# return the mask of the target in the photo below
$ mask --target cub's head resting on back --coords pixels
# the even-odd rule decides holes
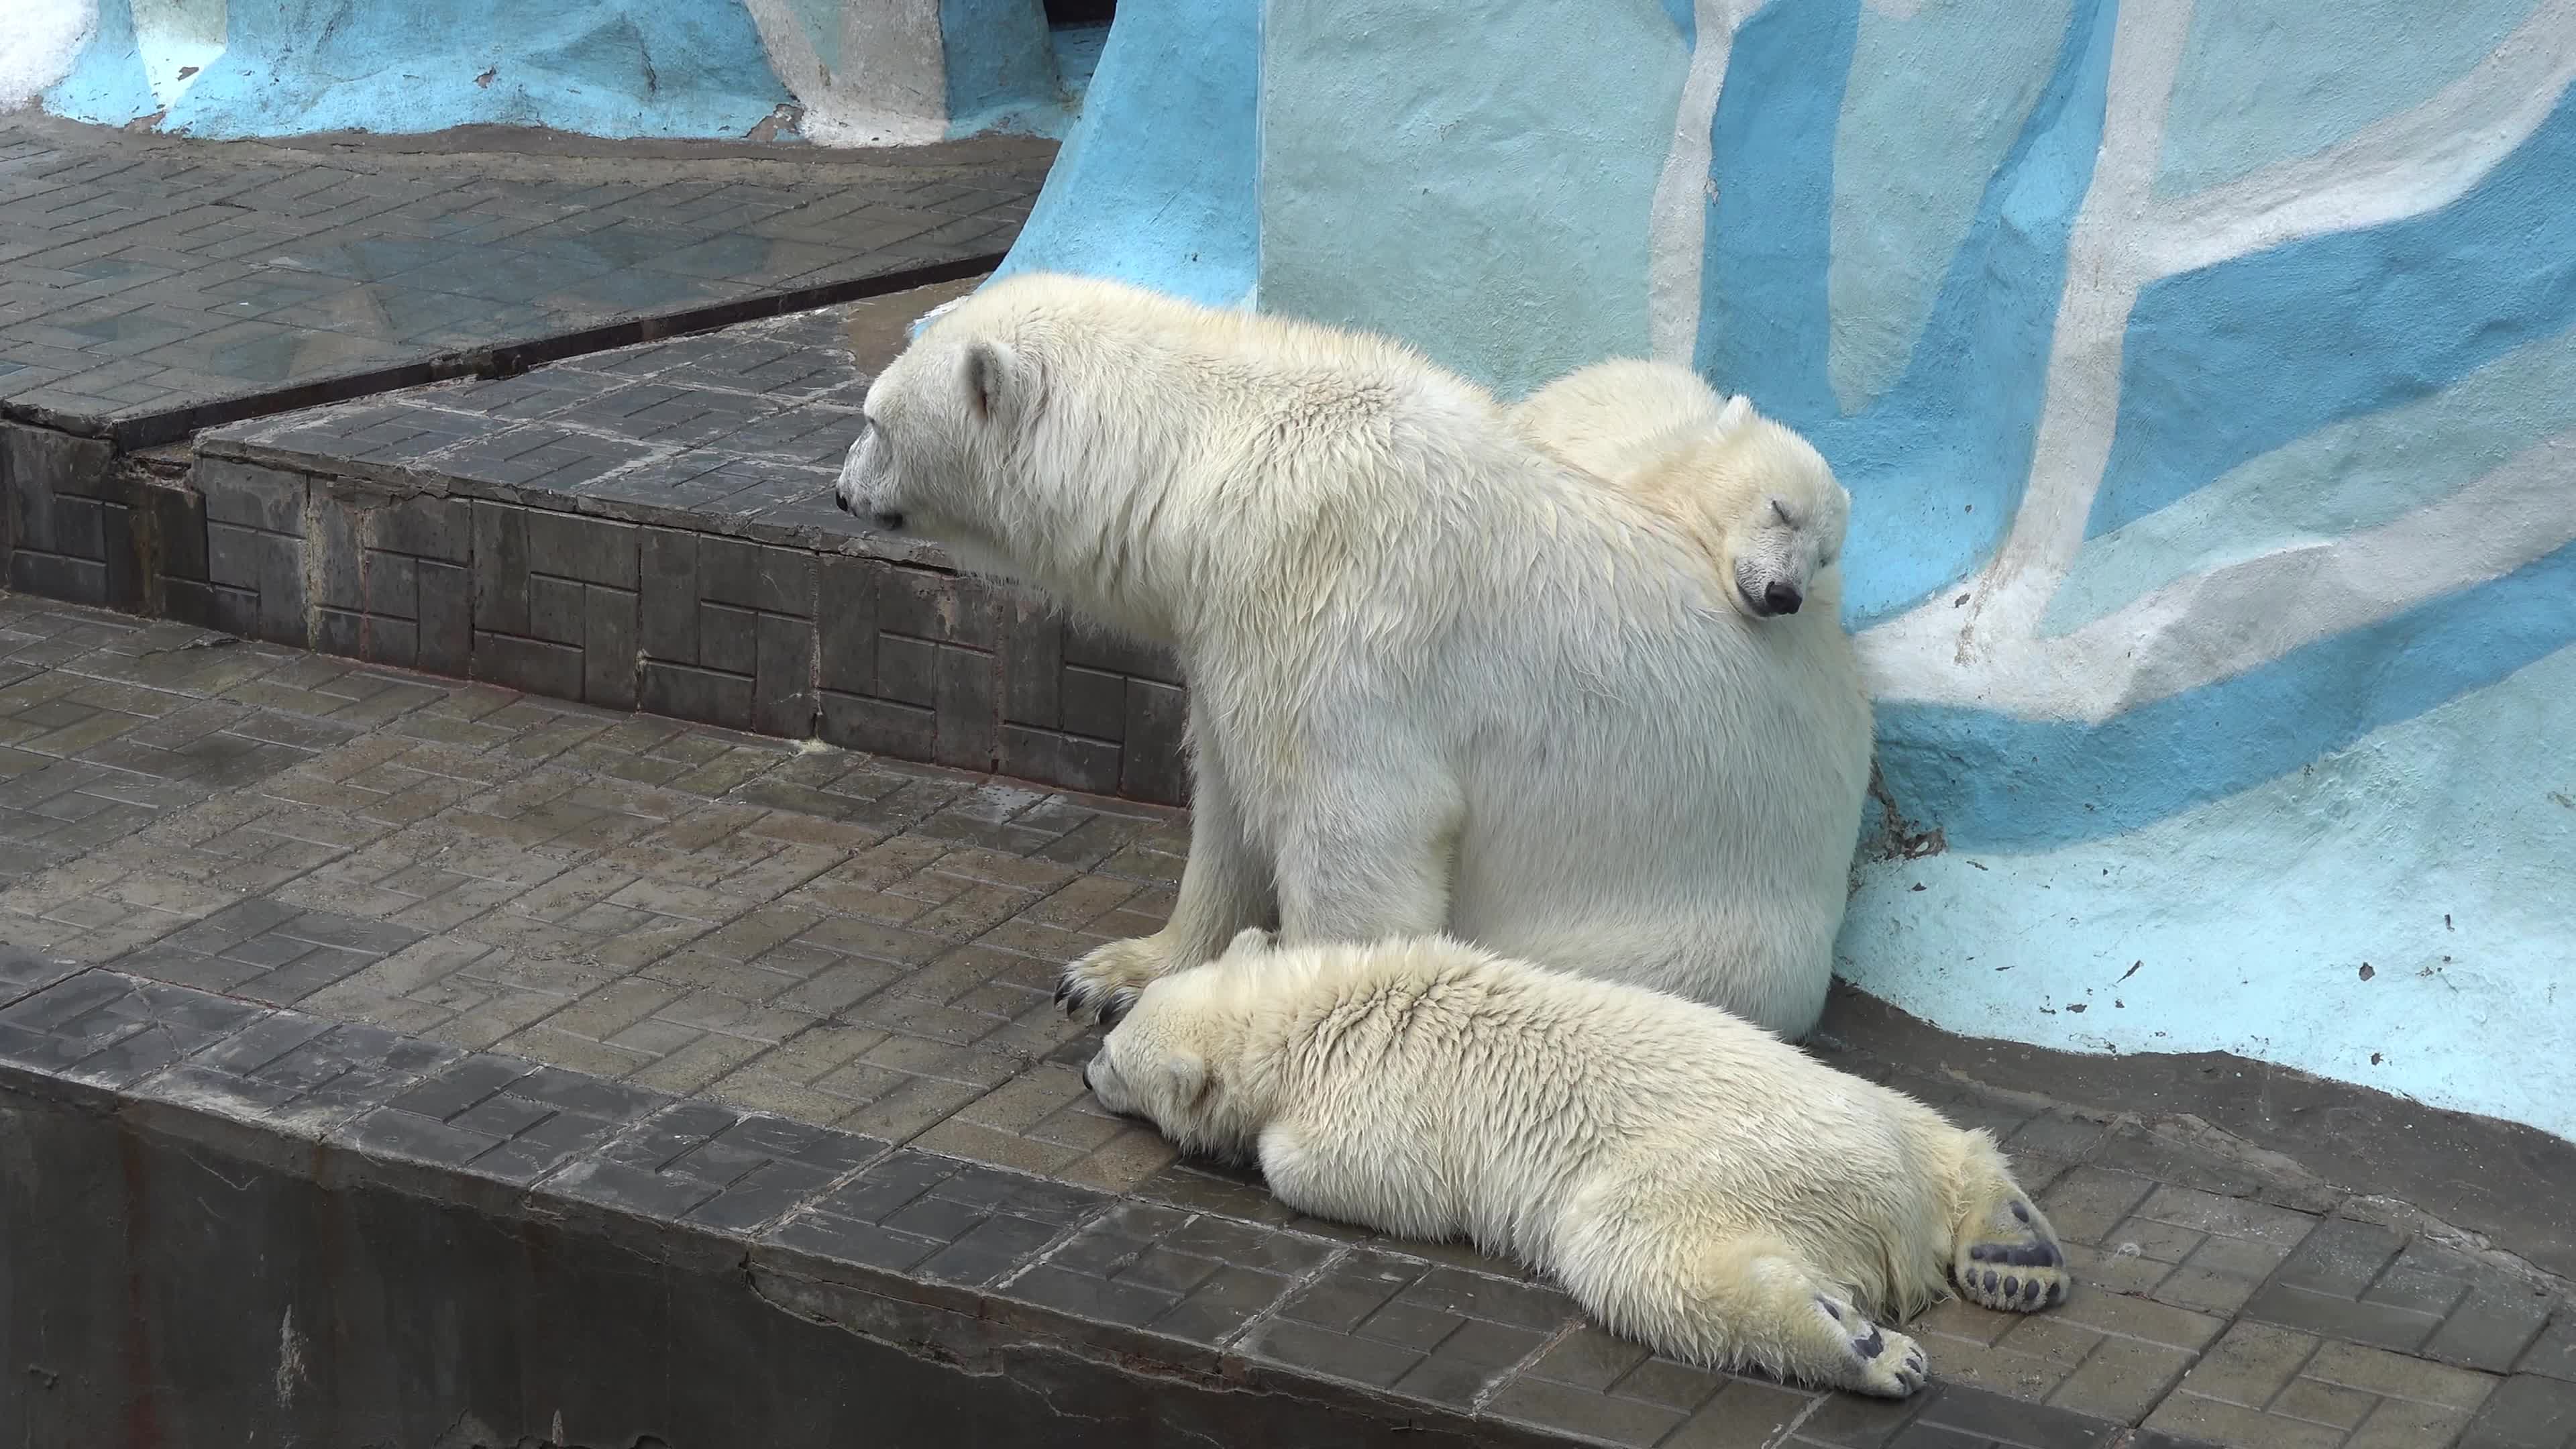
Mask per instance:
[[[1544,387],[1512,409],[1513,422],[1525,439],[1581,474],[1629,496],[1690,539],[1731,586],[1727,594],[1739,610],[1755,620],[1796,613],[1813,597],[1839,607],[1838,576],[1831,574],[1844,544],[1849,498],[1820,454],[1796,432],[1758,413],[1744,395],[1723,399],[1690,369],[1669,363],[1619,358],[1581,369]]]
[[[1748,400],[1739,395],[1726,404],[1716,425],[1619,482],[1696,538],[1732,584],[1731,600],[1754,619],[1798,613],[1812,595],[1822,603],[1839,605],[1838,576],[1833,575],[1847,528],[1849,498],[1817,451],[1795,432],[1754,412]]]

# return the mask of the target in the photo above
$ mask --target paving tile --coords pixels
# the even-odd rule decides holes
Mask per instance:
[[[2196,1396],[2254,1408],[2268,1404],[2300,1371],[2320,1345],[2314,1337],[2247,1321],[2236,1325],[2211,1346],[2183,1380],[2182,1390]]]
[[[605,1145],[595,1157],[547,1180],[547,1190],[644,1215],[752,1235],[815,1199],[829,1186],[889,1151],[888,1143],[775,1117],[747,1113],[701,1102],[683,1102],[664,1109]]]
[[[125,1088],[180,1062],[251,1023],[263,1014],[263,1008],[209,993],[109,971],[91,970],[68,976],[0,1008],[0,1061],[102,1087]]]
[[[793,287],[843,281],[1006,247],[1045,171],[1045,144],[1003,145],[971,187],[935,204],[884,174],[828,165],[780,186],[780,205],[844,204],[858,196],[874,230],[846,221],[799,243],[746,232],[774,211],[739,200],[744,188],[716,185],[706,206],[658,212],[645,236],[598,184],[600,168],[664,192],[686,177],[721,182],[726,161],[679,157],[590,159],[516,185],[526,204],[490,186],[461,186],[429,157],[342,157],[243,141],[180,169],[134,163],[168,153],[169,139],[13,121],[0,142],[25,142],[50,160],[97,167],[94,202],[27,209],[62,183],[23,164],[0,170],[0,207],[30,240],[82,262],[57,274],[19,262],[0,275],[0,315],[42,305],[41,319],[13,328],[12,359],[52,348],[59,365],[0,370],[0,396],[176,436],[190,407],[436,356]],[[451,439],[435,427],[398,431],[381,415],[356,415],[332,428],[298,424],[306,438],[391,463],[436,450]],[[706,368],[701,377],[748,397],[822,398],[809,366],[775,357],[742,373]],[[244,183],[274,165],[291,170],[304,192]],[[770,446],[794,452],[798,434],[784,428]]]
[[[992,1286],[1028,1266],[1108,1203],[1104,1195],[906,1148],[898,1150],[841,1183],[766,1238],[781,1245],[970,1286]]]
[[[2576,1381],[2576,1305],[2561,1304],[2554,1312],[2548,1324],[2512,1366],[2517,1372],[2535,1374],[2567,1381]]]
[[[2471,1421],[2470,1416],[2451,1409],[2399,1400],[2382,1400],[2346,1441],[2346,1449],[2441,1449],[2457,1442]]]
[[[2137,1422],[2183,1377],[2193,1360],[2185,1350],[2104,1335],[2085,1358],[2057,1384],[2046,1401],[2054,1406],[2122,1422]]]
[[[1520,1376],[1507,1384],[1485,1405],[1484,1414],[1499,1421],[1545,1431],[1574,1431],[1593,1441],[1622,1445],[1650,1446],[1663,1442],[1685,1416],[1670,1409],[1635,1400],[1588,1392],[1561,1383]]]
[[[2331,1342],[2322,1345],[2302,1372],[2304,1376],[2382,1396],[2441,1405],[2462,1410],[2473,1410],[2491,1394],[2497,1381],[2494,1375],[2446,1366],[2358,1344]]]
[[[666,1096],[591,1078],[554,1066],[487,1053],[460,1053],[442,1069],[425,1074],[417,1086],[337,1128],[331,1140],[356,1151],[460,1170],[525,1186],[601,1147],[673,1100]]]
[[[1749,1449],[1781,1443],[1787,1430],[1815,1411],[1822,1395],[1746,1379],[1733,1379],[1725,1384],[1661,1442],[1665,1449]]]
[[[2576,1383],[2519,1373],[2503,1381],[2471,1421],[2458,1442],[2462,1449],[2558,1449],[2576,1442]]]
[[[2171,1395],[2144,1422],[2145,1428],[2232,1445],[2258,1445],[2265,1449],[2334,1449],[2346,1440],[2344,1429],[2274,1415],[2221,1400],[2202,1397],[2185,1390]]]
[[[2557,1301],[2543,1290],[2510,1281],[2479,1281],[2422,1348],[2425,1355],[2438,1361],[2500,1373],[2510,1369],[2541,1340]]]

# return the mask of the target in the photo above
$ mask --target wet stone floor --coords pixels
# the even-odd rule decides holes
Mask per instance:
[[[1567,1427],[1609,1443],[1963,1444],[1960,1414],[1994,1419],[1993,1442],[2101,1444],[2112,1427],[2283,1449],[2561,1445],[2576,1431],[2576,1315],[2546,1276],[2447,1240],[2373,1196],[2192,1154],[2119,1111],[1986,1091],[1927,1064],[1854,1064],[2000,1136],[2073,1248],[2081,1287],[2064,1309],[2024,1319],[1946,1303],[1916,1321],[1951,1420],[1664,1363],[1579,1324],[1554,1294],[1456,1246],[1392,1243],[1291,1217],[1243,1178],[1179,1161],[1152,1131],[1100,1112],[1079,1079],[1091,1042],[1050,1000],[1059,963],[1107,939],[1152,930],[1167,912],[1187,839],[1183,814],[366,666],[160,623],[0,594],[0,943],[145,978],[808,1123],[1124,1199],[1087,1233],[1134,1230],[1088,1277],[1050,1266],[1077,1311],[1137,1311],[1275,1269],[1154,1243],[1162,1222],[1294,1229],[1314,1251],[1487,1285],[1481,1309],[1452,1292],[1436,1313],[1400,1293],[1329,1324],[1270,1323],[1261,1351],[1327,1375],[1368,1380],[1465,1373],[1478,1412]]]

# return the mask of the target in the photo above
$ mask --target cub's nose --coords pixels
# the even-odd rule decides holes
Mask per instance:
[[[851,513],[855,512],[846,496],[837,489],[834,489],[834,500],[836,508],[845,513]]]
[[[1796,587],[1785,582],[1773,581],[1766,586],[1763,597],[1764,606],[1771,614],[1795,614],[1802,604],[1802,595]]]

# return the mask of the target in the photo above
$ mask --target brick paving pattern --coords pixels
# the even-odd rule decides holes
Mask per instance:
[[[212,429],[198,436],[184,479],[139,473],[100,443],[0,424],[16,530],[0,535],[8,576],[29,593],[132,610],[375,663],[481,679],[547,696],[671,716],[1165,803],[1185,796],[1179,746],[1187,699],[1170,658],[1071,626],[1063,616],[956,574],[934,548],[870,534],[829,503],[839,457],[857,432],[868,367],[899,349],[907,322],[972,284],[951,283],[568,359],[513,376],[447,382]]]
[[[266,410],[256,400],[337,383],[345,396],[434,361],[576,335],[644,318],[723,316],[763,301],[1002,253],[1031,205],[1053,150],[1043,143],[990,142],[907,158],[838,156],[815,150],[721,156],[408,155],[386,149],[195,143],[22,116],[0,118],[0,414],[142,446],[170,440],[205,422]],[[484,440],[496,461],[534,478],[602,464],[566,456],[539,430]]]
[[[963,282],[901,293],[901,301],[801,311],[696,334],[576,356],[514,376],[445,382],[230,425],[210,431],[198,444],[204,457],[280,465],[403,489],[436,480],[444,493],[504,500],[544,498],[550,510],[639,523],[723,531],[768,544],[839,542],[866,533],[860,522],[832,507],[829,489],[858,426],[869,377],[855,360],[845,333],[852,313],[894,309],[906,320],[973,286]],[[637,566],[631,559],[609,571],[568,575],[575,581],[633,591]],[[672,559],[657,566],[687,572],[722,567],[718,560]],[[749,585],[735,607],[762,607]]]
[[[2399,1204],[2177,1145],[2130,1114],[2003,1096],[1918,1064],[1851,1063],[1999,1136],[2073,1250],[2080,1288],[2061,1310],[2023,1318],[1944,1303],[1910,1325],[1931,1353],[1935,1387],[1903,1405],[1818,1394],[1664,1361],[1588,1325],[1556,1289],[1457,1246],[1398,1242],[1295,1216],[1238,1174],[1176,1160],[1153,1132],[1100,1113],[1079,1081],[1091,1041],[1053,1008],[1052,973],[1069,955],[1163,919],[1186,841],[1176,813],[419,676],[10,596],[0,602],[0,940],[50,959],[0,955],[0,1060],[306,1132],[403,1164],[752,1239],[784,1260],[841,1263],[1076,1321],[1111,1349],[1330,1381],[1442,1412],[1615,1445],[1959,1445],[2564,1446],[2576,1441],[2576,1312],[2559,1285],[2503,1255],[2444,1240]]]

